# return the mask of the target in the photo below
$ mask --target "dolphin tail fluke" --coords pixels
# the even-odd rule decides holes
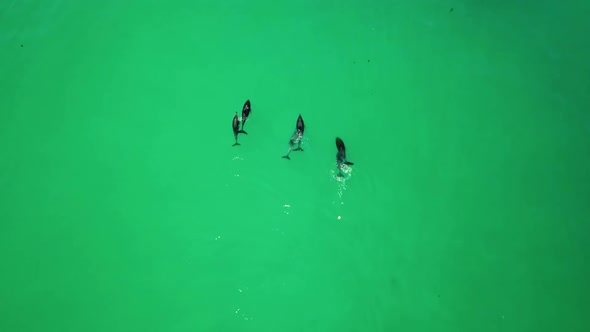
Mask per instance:
[[[233,146],[237,146],[241,144],[237,142],[232,145]]]
[[[290,160],[290,159],[289,155],[286,155],[281,157],[289,160]]]
[[[299,148],[294,149],[294,151],[304,151],[301,147],[297,147]]]
[[[248,135],[247,131],[246,133],[243,129],[241,130],[239,130],[238,133],[242,133]]]
[[[353,162],[345,161],[344,163],[347,165],[354,165],[354,163]]]

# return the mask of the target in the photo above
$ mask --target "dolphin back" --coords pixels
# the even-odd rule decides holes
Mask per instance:
[[[335,143],[336,141],[336,146],[339,152],[345,152],[346,150],[344,143],[340,138],[336,137]]]
[[[301,114],[298,117],[296,126],[296,130],[301,131],[301,133],[303,133],[305,128],[304,122],[302,117]]]
[[[238,113],[236,112],[232,122],[232,127],[234,132],[238,132],[237,131],[239,127],[239,122]]]
[[[251,104],[249,100],[247,100],[243,106],[242,112],[242,116],[244,117],[248,117],[250,112],[251,112]]]

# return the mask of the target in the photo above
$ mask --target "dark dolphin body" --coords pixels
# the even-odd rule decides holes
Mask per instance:
[[[235,139],[235,144],[234,142],[233,146],[240,145],[238,142],[238,135],[240,122],[238,117],[238,113],[236,112],[233,119],[232,124],[233,131]]]
[[[243,129],[246,121],[251,111],[251,104],[249,100],[247,100],[243,106],[242,113],[242,121],[241,130],[237,131],[240,133],[247,134]]]
[[[305,128],[304,122],[301,115],[300,114],[297,120],[296,129],[292,136],[291,137],[289,143],[289,149],[288,153],[284,156],[282,158],[290,159],[289,155],[296,143],[298,147],[293,150],[296,151],[304,151],[301,147],[301,143],[303,136]]]
[[[348,165],[354,165],[354,163],[347,161],[346,154],[346,148],[343,141],[340,138],[336,137],[336,146],[338,151],[336,156],[338,169],[339,169],[339,173],[338,176],[343,176],[341,169],[342,169],[343,164]]]

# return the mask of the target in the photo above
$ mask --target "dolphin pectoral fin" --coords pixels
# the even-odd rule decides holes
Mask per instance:
[[[290,160],[290,159],[289,155],[286,155],[281,157],[289,160]]]
[[[239,130],[238,133],[242,133],[248,135],[248,133],[243,130]]]
[[[345,161],[344,163],[347,165],[354,165],[354,163],[353,162]]]

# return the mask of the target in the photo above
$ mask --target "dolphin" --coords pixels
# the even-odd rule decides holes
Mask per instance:
[[[290,159],[289,155],[292,150],[297,151],[304,151],[301,147],[301,143],[303,136],[305,128],[304,122],[302,117],[301,114],[299,114],[296,125],[296,127],[295,131],[291,137],[289,143],[289,149],[286,155],[282,157],[287,159],[290,160]],[[293,148],[297,143],[297,148],[293,149]]]
[[[354,165],[354,163],[347,160],[346,153],[346,148],[344,143],[341,138],[336,137],[336,146],[338,151],[336,156],[337,162],[337,166],[339,170],[339,176],[343,176],[342,171],[342,166],[345,165]]]
[[[238,113],[236,112],[233,119],[232,124],[233,131],[235,139],[235,144],[234,142],[233,146],[240,145],[238,142],[238,135],[240,122],[238,117]]]
[[[249,100],[247,100],[243,106],[242,112],[241,129],[237,132],[239,133],[248,134],[243,129],[246,121],[251,111],[251,104]]]

